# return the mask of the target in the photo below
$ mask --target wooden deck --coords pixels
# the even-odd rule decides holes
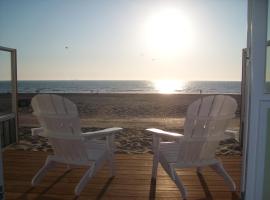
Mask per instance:
[[[84,168],[67,171],[64,166],[57,167],[49,173],[37,187],[31,187],[30,182],[32,178],[37,171],[43,164],[47,154],[43,152],[34,152],[14,150],[6,150],[3,155],[4,159],[4,168],[5,190],[6,199],[35,199],[44,200],[77,199],[81,200],[86,199],[138,199],[142,200],[147,199],[181,199],[180,193],[173,182],[169,178],[167,174],[159,166],[158,177],[156,185],[150,184],[151,174],[152,158],[151,154],[130,155],[124,154],[116,154],[117,176],[113,179],[109,179],[106,165],[88,184],[79,197],[75,197],[73,193],[75,187],[84,171]],[[207,168],[204,172],[204,177],[198,177],[194,169],[181,170],[178,172],[187,188],[188,192],[188,200],[213,200],[239,200],[239,192],[233,193],[229,192],[222,179],[211,170]],[[222,158],[225,167],[229,173],[237,183],[237,188],[239,191],[241,169],[241,156],[228,156]]]

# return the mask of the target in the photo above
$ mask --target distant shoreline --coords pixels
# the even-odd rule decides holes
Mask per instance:
[[[234,94],[239,94],[241,91],[241,81],[177,81],[172,80],[158,81],[136,81],[112,80],[101,81],[97,80],[79,81],[63,81],[57,80],[59,81],[18,81],[18,92],[21,93],[91,93],[130,93],[143,94],[148,93],[152,94],[159,93],[171,93],[169,92],[180,94],[196,94],[200,93],[207,94],[215,94],[219,93]],[[6,93],[11,91],[11,84],[6,81],[0,81],[1,86],[0,93]]]
[[[204,95],[218,95],[222,93],[202,93],[197,92],[191,93],[178,92],[168,93],[150,92],[60,92],[54,91],[56,92],[18,92],[18,94],[30,94],[34,95],[41,94],[74,94],[78,95],[83,94],[146,94],[146,95],[148,94],[153,95],[151,94],[164,95],[179,95],[177,94],[184,95]],[[238,92],[234,93],[223,93],[225,95],[241,95],[241,93],[237,93]]]

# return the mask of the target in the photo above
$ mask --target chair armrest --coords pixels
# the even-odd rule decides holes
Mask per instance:
[[[90,139],[94,138],[103,137],[111,134],[122,130],[122,128],[118,127],[113,127],[111,128],[107,128],[102,130],[89,132],[82,133],[82,137],[87,138],[85,139]]]
[[[158,136],[162,137],[166,137],[176,139],[183,137],[184,135],[179,133],[164,131],[160,129],[152,128],[148,128],[150,129],[145,129],[148,131],[153,133]]]
[[[170,138],[171,139],[176,140],[180,140],[184,135],[179,133],[164,131],[160,129],[152,128],[147,129],[145,130],[153,133],[153,141],[152,148],[154,155],[154,163],[158,163],[159,158],[160,144],[162,137]],[[153,177],[153,174],[152,175]]]
[[[36,136],[47,137],[47,136],[45,132],[43,127],[38,127],[40,128],[31,128],[31,132],[32,136]]]

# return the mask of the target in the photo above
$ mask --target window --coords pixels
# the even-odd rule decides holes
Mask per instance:
[[[0,115],[2,115],[7,114],[12,112],[12,86],[11,59],[11,53],[6,51],[1,51],[0,49]]]

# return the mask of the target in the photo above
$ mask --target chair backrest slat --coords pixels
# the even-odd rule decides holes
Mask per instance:
[[[35,113],[32,114],[36,115],[42,127],[46,130],[48,135],[51,131],[55,137],[56,134],[59,138],[62,134],[64,138],[65,137],[77,135],[78,137],[81,135],[81,131],[80,122],[76,105],[69,100],[63,97],[57,95],[47,94],[43,94],[39,95],[36,95],[32,100],[31,104]]]
[[[212,159],[215,157],[215,152],[231,119],[234,117],[235,112],[237,108],[237,103],[232,97],[223,95],[217,95],[215,96],[209,96],[201,98],[194,102],[188,107],[185,124],[184,125],[184,138],[179,149],[178,158],[178,162],[185,162],[189,163]]]
[[[47,94],[40,94],[35,96],[32,100],[31,104],[35,113],[32,114],[36,115],[41,125],[44,129],[47,136],[54,150],[55,155],[64,161],[68,163],[74,163],[83,162],[87,161],[87,154],[81,135],[81,131],[80,122],[76,105],[69,100],[63,97],[57,95]]]

